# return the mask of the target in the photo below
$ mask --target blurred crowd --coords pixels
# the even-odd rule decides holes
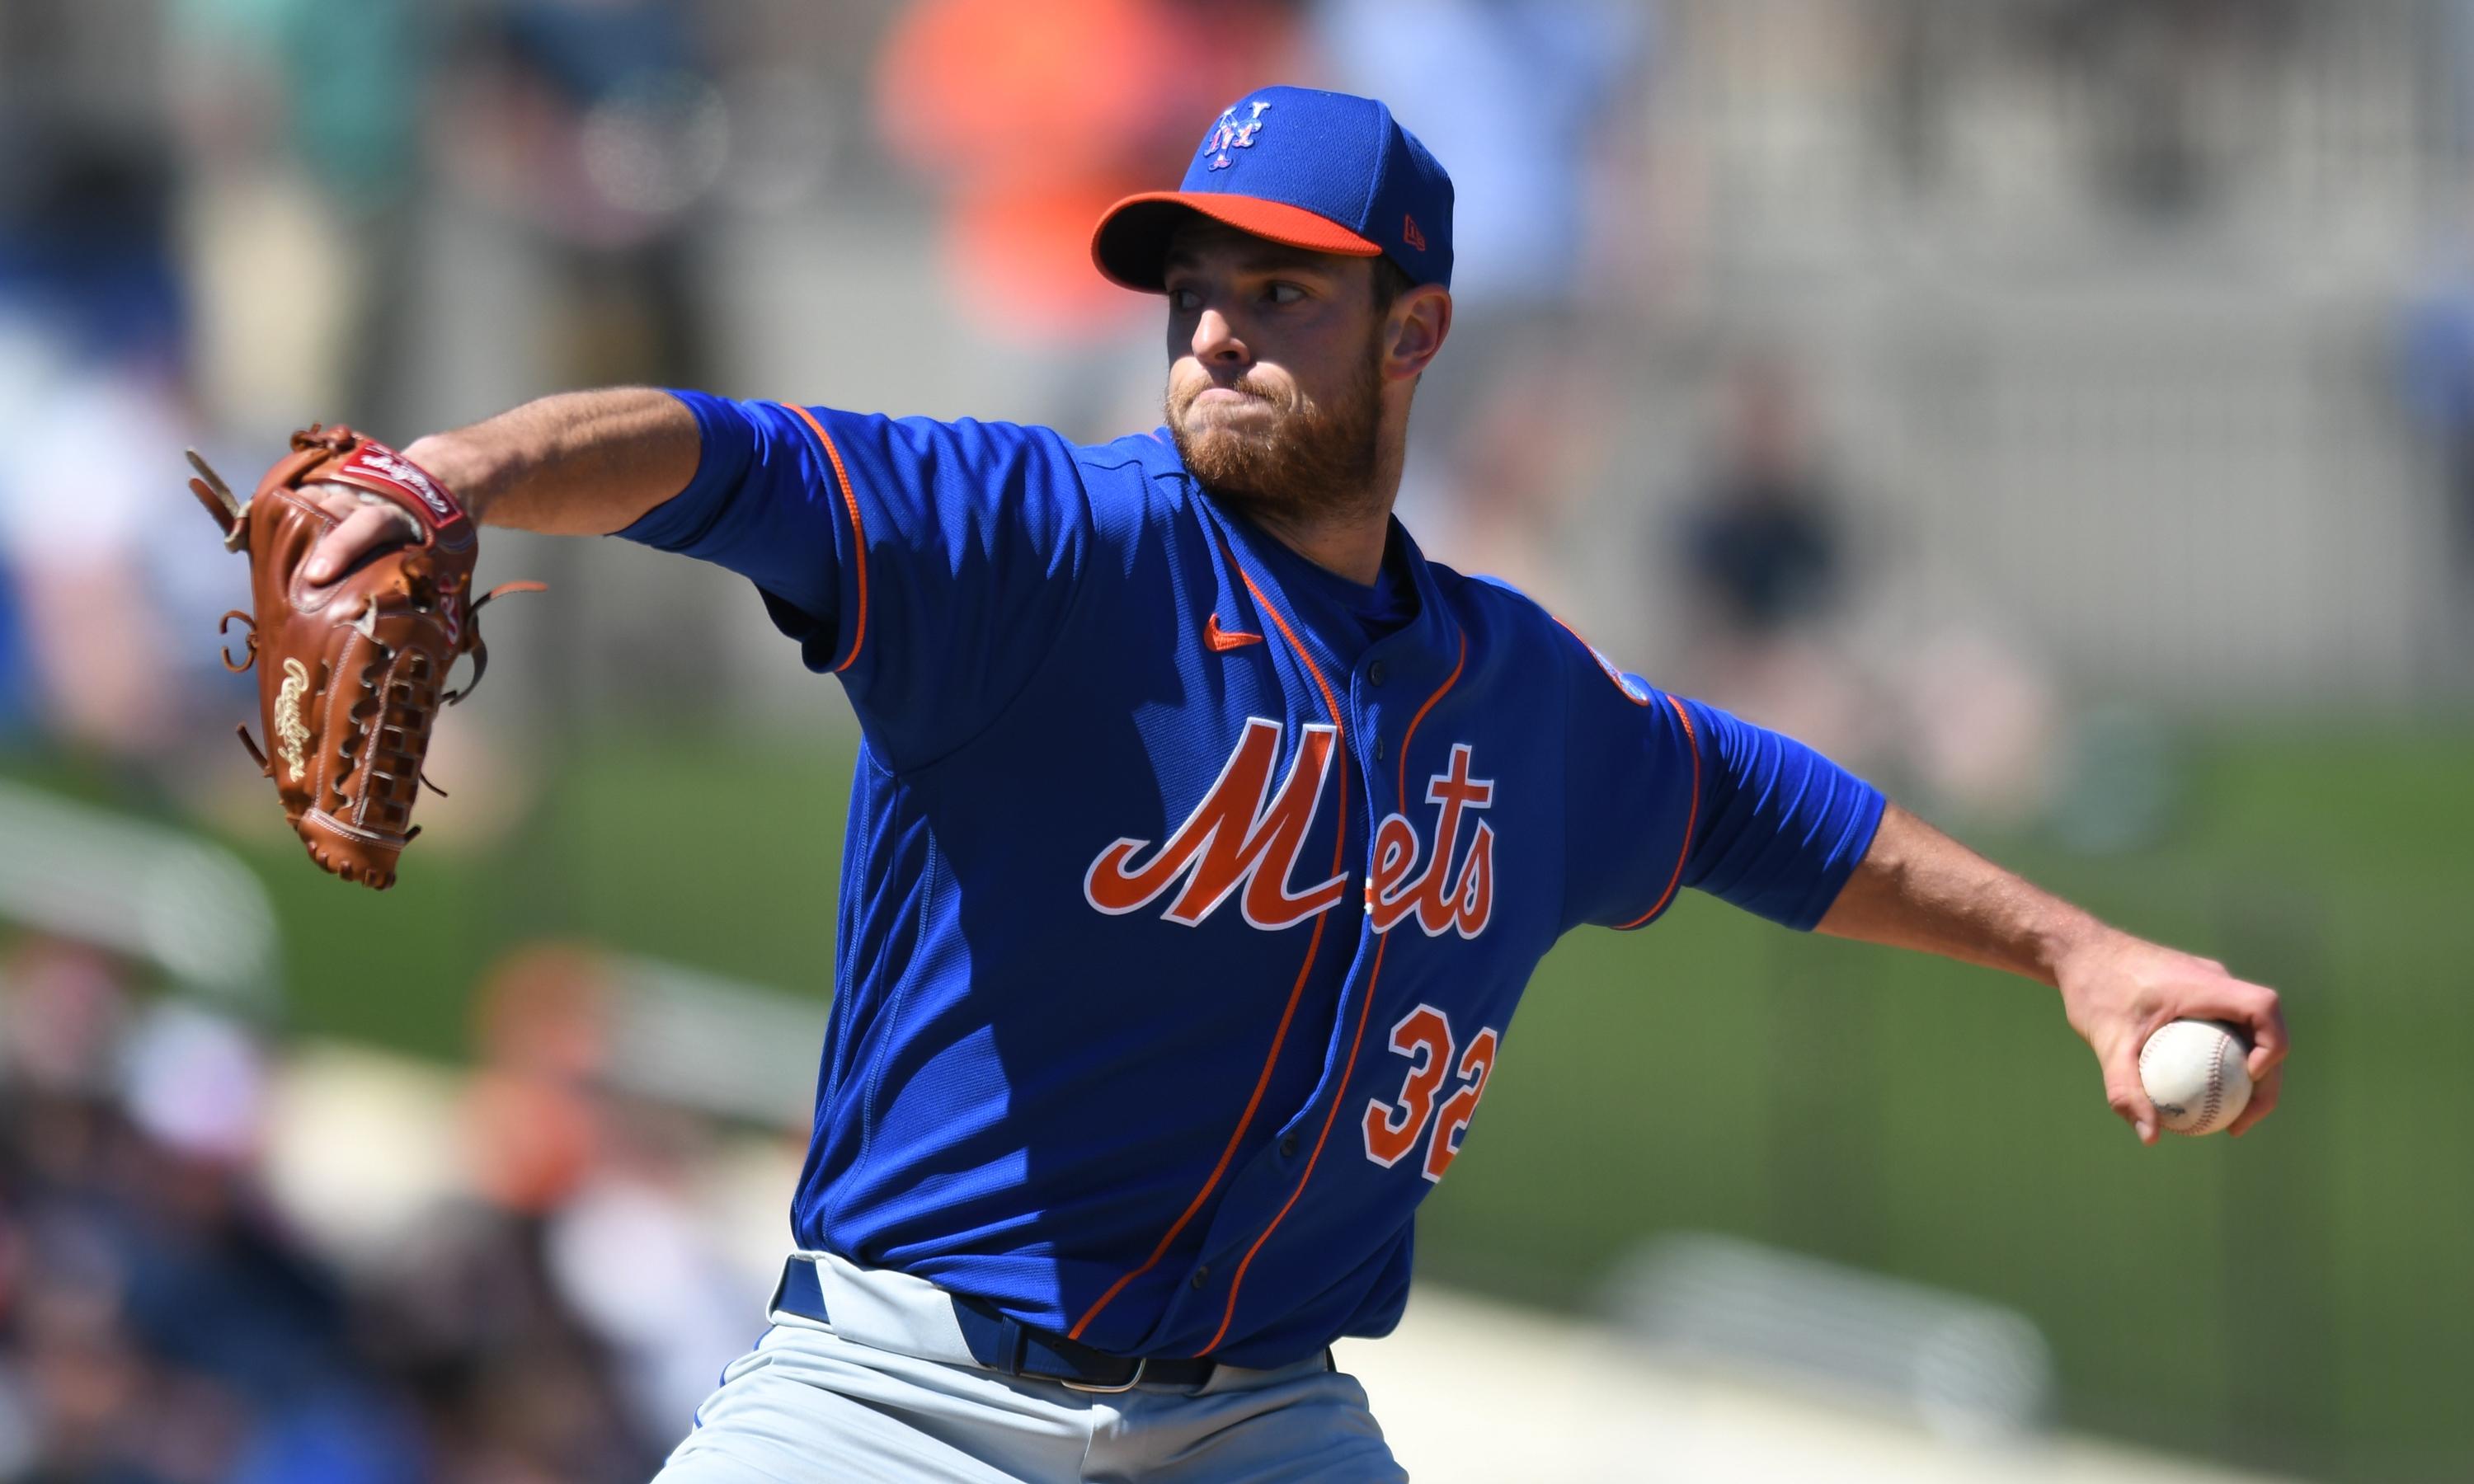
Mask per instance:
[[[1381,94],[1450,162],[1459,190],[1456,347],[1424,386],[1401,509],[1431,550],[1526,586],[1620,649],[1670,660],[1709,615],[1637,597],[1681,571],[1692,592],[1732,580],[1673,508],[1699,489],[1672,472],[1695,434],[1677,410],[1728,399],[1748,359],[1803,387],[1811,422],[1845,416],[1873,464],[1903,416],[1874,394],[1830,279],[1810,301],[1770,302],[1831,256],[1899,255],[1898,233],[1948,253],[1997,228],[2022,240],[2105,227],[2150,245],[2243,223],[2270,191],[2403,179],[2395,197],[2434,220],[2376,227],[2404,261],[2370,274],[2401,314],[2389,395],[2423,430],[2444,549],[2466,550],[2462,192],[2468,5],[2439,0],[2346,15],[2291,3],[1880,0],[877,0],[823,8],[777,0],[19,0],[0,12],[0,125],[17,146],[0,165],[0,738],[159,755],[189,735],[200,695],[232,695],[199,637],[238,588],[231,565],[178,520],[178,446],[190,442],[245,476],[290,427],[339,414],[398,439],[479,408],[455,394],[488,366],[507,395],[628,379],[733,389],[834,356],[790,285],[745,288],[754,224],[827,227],[813,273],[850,272],[854,222],[875,222],[934,274],[935,303],[964,333],[934,343],[1010,368],[1003,412],[1105,438],[1152,417],[1159,373],[1146,305],[1089,271],[1087,227],[1105,202],[1174,177],[1201,119],[1256,78],[1280,77]],[[1885,552],[1909,539],[1879,512],[1920,499],[1909,472],[1853,467],[1839,482],[1838,540]],[[1659,533],[1649,564],[1604,564],[1598,527],[1645,513]],[[443,273],[500,278],[509,314],[460,306]],[[1843,614],[1902,573],[1858,561],[1835,579]],[[2299,196],[2276,208],[2298,221],[2344,220]],[[1968,500],[1963,473],[1940,472],[1932,501]],[[2127,283],[2135,264],[2090,257]],[[871,346],[890,366],[920,349]]]
[[[2014,698],[1980,732],[2029,731],[2067,672],[2125,664],[2095,603],[2042,572],[2001,632],[1932,560],[1990,569],[2037,534],[2035,500],[1973,535],[1953,534],[1993,477],[2113,451],[2103,437],[2009,450],[1999,395],[2047,372],[1993,365],[1955,396],[1921,370],[1998,345],[1999,317],[1936,324],[1938,269],[1910,272],[1914,244],[1948,254],[1998,228],[2031,250],[2050,224],[2198,242],[2281,179],[2338,179],[2314,153],[2378,148],[2381,86],[2420,78],[2453,101],[2474,7],[2439,0],[2343,21],[2290,3],[1884,0],[1061,0],[1034,7],[991,0],[14,0],[0,19],[0,750],[68,750],[154,779],[195,768],[248,690],[214,664],[210,629],[243,585],[180,495],[183,443],[244,482],[294,426],[339,416],[396,440],[552,388],[636,380],[779,394],[827,368],[837,388],[888,381],[887,408],[1026,417],[1103,439],[1154,418],[1160,374],[1150,306],[1089,270],[1088,226],[1110,199],[1175,179],[1200,121],[1252,80],[1277,77],[1380,94],[1450,163],[1458,189],[1455,347],[1422,385],[1400,510],[1430,552],[1516,584],[1658,675],[1895,763],[1908,720],[1844,716],[1883,686],[1974,694],[1986,671]],[[2471,552],[2462,214],[2442,211],[2424,275],[2372,273],[2397,308],[2390,448],[2422,450],[2449,538],[2410,548]],[[520,625],[554,654],[523,697],[552,708],[593,705],[594,662],[692,699],[716,690],[713,652],[761,641],[707,612],[596,610],[572,581],[595,559],[561,548],[539,562],[566,595]],[[826,304],[797,275],[884,275],[898,261],[911,343],[868,345],[861,377]],[[2160,422],[2153,454],[2100,474],[2131,502],[2183,487],[2184,430]],[[2028,815],[2045,803],[2032,738],[1975,792]],[[2254,575],[2227,569],[2197,611],[2241,634]],[[2283,426],[2261,401],[2259,430],[2211,433],[2195,407],[2188,445],[2235,455]],[[2412,170],[2447,169],[2462,147],[2407,118]],[[1003,394],[968,409],[901,405],[945,384]],[[2289,139],[2267,110],[2289,95],[2326,137]],[[1865,321],[1882,271],[1921,299]],[[2369,634],[2360,609],[2320,606],[2297,622]],[[1949,677],[1884,681],[1922,653],[1953,655]],[[2261,518],[2228,474],[2215,520]],[[2062,389],[2084,403],[2106,393],[2101,375]],[[1793,478],[1733,467],[1788,456]]]
[[[716,1130],[694,1114],[617,1092],[604,1075],[604,983],[592,954],[547,946],[510,959],[485,990],[473,1071],[446,1080],[432,1115],[450,1126],[451,1159],[431,1170],[415,1126],[336,1116],[286,1055],[243,1022],[195,1002],[141,994],[110,959],[53,939],[21,937],[0,960],[0,1478],[57,1484],[616,1484],[648,1477],[727,1360],[761,1328],[762,1289],[716,1248],[687,1166],[709,1154]],[[344,1171],[303,1184],[323,1164]]]
[[[1460,184],[1461,373],[1441,380],[1419,466],[1470,530],[1513,569],[1542,579],[1539,517],[1522,514],[1592,458],[1588,370],[1573,358],[1584,283],[1620,253],[1617,210],[1592,180],[1632,130],[1654,49],[1653,9],[1624,0],[1066,0],[1035,7],[981,0],[822,8],[747,0],[22,0],[0,12],[0,127],[17,146],[0,168],[0,736],[145,757],[195,734],[193,710],[232,697],[201,637],[239,589],[233,564],[181,518],[179,448],[190,443],[243,479],[291,427],[338,414],[401,440],[436,406],[454,359],[438,342],[481,332],[531,389],[624,381],[731,386],[748,350],[717,333],[716,243],[745,220],[815,209],[823,188],[920,225],[974,336],[1039,367],[1036,415],[1082,437],[1111,437],[1153,416],[1159,379],[1141,300],[1103,282],[1087,263],[1089,225],[1116,196],[1172,180],[1201,119],[1259,79],[1302,79],[1386,95],[1451,162]],[[522,290],[530,323],[432,323],[434,254],[448,220],[477,224]],[[1520,455],[1541,417],[1571,435],[1548,465]]]

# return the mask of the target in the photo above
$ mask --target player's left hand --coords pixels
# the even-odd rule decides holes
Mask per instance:
[[[2243,1029],[2251,1043],[2245,1065],[2255,1086],[2246,1109],[2229,1129],[2237,1137],[2268,1114],[2277,1102],[2289,1039],[2276,991],[2234,978],[2221,964],[2117,932],[2108,934],[2074,951],[2058,966],[2057,978],[2069,1022],[2093,1048],[2102,1068],[2107,1103],[2132,1127],[2143,1144],[2154,1144],[2160,1126],[2157,1112],[2145,1092],[2137,1062],[2147,1038],[2166,1023],[2179,1018],[2220,1019]]]

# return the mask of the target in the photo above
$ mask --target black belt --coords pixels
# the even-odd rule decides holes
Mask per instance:
[[[1194,1388],[1209,1382],[1219,1364],[1207,1358],[1118,1356],[1016,1322],[980,1300],[949,1294],[964,1344],[980,1365],[1006,1376],[1057,1381],[1076,1391],[1122,1393],[1143,1383]],[[831,1324],[813,1259],[794,1256],[787,1260],[771,1307],[821,1324]]]

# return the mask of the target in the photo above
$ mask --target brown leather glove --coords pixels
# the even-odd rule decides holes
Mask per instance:
[[[543,589],[541,583],[508,583],[476,599],[470,590],[477,545],[475,525],[442,484],[395,450],[341,426],[312,428],[292,436],[290,453],[269,469],[245,503],[191,450],[191,490],[224,529],[226,546],[250,558],[255,614],[234,609],[223,618],[250,623],[243,659],[223,658],[235,673],[259,660],[261,719],[275,749],[272,761],[241,725],[241,742],[277,786],[286,816],[320,867],[379,890],[392,884],[400,850],[420,831],[409,820],[436,711],[471,693],[488,660],[474,622],[479,608],[504,591]],[[320,501],[339,487],[367,503],[392,503],[416,534],[406,543],[374,554],[323,587],[303,582],[300,569],[320,539],[340,522]],[[445,689],[449,666],[467,652],[474,658],[473,679],[461,693]]]

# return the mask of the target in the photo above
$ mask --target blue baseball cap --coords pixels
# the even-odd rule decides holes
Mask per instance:
[[[1377,100],[1314,89],[1275,85],[1253,91],[1223,111],[1205,133],[1178,189],[1128,196],[1104,212],[1093,235],[1093,257],[1103,275],[1128,288],[1159,293],[1169,240],[1189,210],[1268,240],[1318,251],[1360,257],[1388,256],[1418,284],[1450,284],[1453,190],[1449,177],[1428,150]]]

